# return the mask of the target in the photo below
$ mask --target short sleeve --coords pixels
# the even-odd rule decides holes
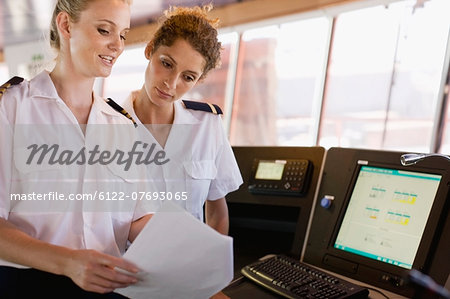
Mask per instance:
[[[4,105],[0,102],[0,169],[0,218],[8,219],[9,212],[10,208],[10,185],[12,174],[12,161],[13,157],[12,152],[13,144],[12,131],[13,129],[11,124],[7,118],[7,113]]]
[[[219,145],[215,159],[217,170],[217,175],[211,183],[208,195],[207,200],[216,200],[224,197],[229,193],[238,189],[243,182],[242,177],[233,152],[230,144],[225,133],[225,132],[221,118],[217,116],[216,126],[218,142]]]

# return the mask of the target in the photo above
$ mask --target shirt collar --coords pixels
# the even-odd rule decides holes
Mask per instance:
[[[121,115],[120,112],[117,111],[112,108],[102,97],[98,96],[94,93],[93,98],[94,96],[94,100],[93,105],[99,111],[112,116],[124,117],[126,116]]]
[[[30,81],[30,96],[33,97],[39,97],[57,99],[59,98],[58,94],[52,80],[51,79],[48,71],[43,71],[40,73],[32,79]]]
[[[201,121],[193,114],[191,110],[185,108],[185,107],[181,100],[177,100],[174,104],[175,113],[174,120],[173,124],[196,124]],[[137,116],[133,106],[133,102],[136,96],[135,91],[129,95],[124,103],[123,108],[133,115],[138,124],[142,124],[142,123]]]
[[[30,94],[32,97],[49,98],[47,99],[61,100],[51,79],[48,71],[43,71],[30,80]],[[94,93],[93,94],[93,106],[96,110],[112,116],[122,116],[108,105],[104,99]]]

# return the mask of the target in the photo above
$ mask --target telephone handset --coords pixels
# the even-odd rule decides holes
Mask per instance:
[[[281,195],[296,196],[301,196],[306,194],[309,181],[310,174],[312,171],[312,166],[309,160],[303,159],[278,159],[274,160],[258,159],[254,159],[252,170],[252,175],[249,181],[248,189],[250,193],[259,194]]]

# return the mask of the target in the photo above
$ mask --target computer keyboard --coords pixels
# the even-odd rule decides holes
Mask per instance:
[[[242,274],[257,283],[287,298],[367,298],[369,293],[367,289],[336,277],[322,271],[318,270],[292,258],[281,255],[277,255],[266,259],[261,260],[246,266],[241,270]]]

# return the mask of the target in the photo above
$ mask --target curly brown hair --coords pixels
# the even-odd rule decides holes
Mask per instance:
[[[212,9],[212,5],[190,7],[178,7],[174,6],[165,11],[161,24],[152,38],[147,45],[146,52],[147,57],[151,56],[161,45],[169,47],[178,39],[184,39],[197,51],[203,56],[206,62],[201,79],[203,79],[210,70],[220,66],[220,58],[222,46],[217,37],[218,34],[217,30],[219,19],[210,19],[207,14]]]

